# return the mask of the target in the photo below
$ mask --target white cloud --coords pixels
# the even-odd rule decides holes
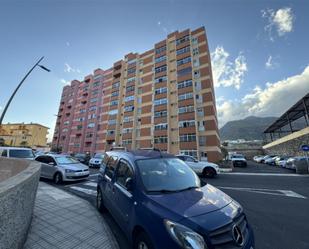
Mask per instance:
[[[71,72],[73,73],[77,72],[75,73],[79,73],[82,72],[78,69],[76,69],[72,67],[67,63],[64,64],[65,67],[64,72],[71,73]]]
[[[249,93],[245,95],[242,99],[235,101],[228,100],[217,104],[219,124],[221,128],[226,122],[233,120],[241,119],[251,115],[262,116],[280,116],[297,101],[307,93],[309,92],[309,66],[307,66],[302,73],[273,83],[266,83],[264,88],[257,86]]]
[[[240,52],[237,58],[233,61],[229,61],[229,53],[221,46],[217,46],[214,52],[211,53],[212,67],[214,82],[215,87],[221,87],[219,86],[228,87],[234,87],[237,89],[239,89],[244,80],[244,76],[248,69],[247,70],[246,58]]]
[[[268,69],[274,69],[278,67],[279,65],[279,63],[275,62],[273,57],[270,55],[267,60],[265,64],[265,68]]]
[[[268,32],[270,40],[274,42],[273,31],[274,28],[277,32],[278,36],[283,36],[293,31],[293,26],[295,18],[291,8],[286,7],[284,8],[278,9],[277,11],[270,9],[262,10],[262,17],[266,19],[267,19],[268,23],[267,24],[264,28],[266,32]]]
[[[60,80],[62,84],[66,85],[70,85],[70,81],[66,81],[65,79],[62,79]]]
[[[67,41],[66,44],[67,47],[70,47],[70,42]]]

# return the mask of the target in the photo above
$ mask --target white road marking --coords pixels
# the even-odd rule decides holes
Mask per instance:
[[[100,174],[97,173],[95,174],[90,174],[90,176],[98,176]]]
[[[96,196],[97,192],[96,190],[93,190],[80,187],[76,186],[71,186],[70,188],[74,190],[76,190],[84,193],[90,195]]]
[[[224,189],[232,190],[245,191],[254,193],[258,193],[272,195],[283,196],[297,198],[306,199],[308,198],[295,192],[290,190],[280,190],[255,188],[249,188],[233,187],[217,186],[217,188]]]
[[[93,187],[97,187],[97,183],[93,182],[87,182],[82,185],[84,185]]]
[[[236,175],[253,176],[287,176],[291,177],[289,176],[296,177],[309,177],[309,175],[304,175],[294,174],[288,173],[290,174],[276,173],[249,173],[241,172],[227,173],[221,172],[222,176],[223,174],[226,175]]]

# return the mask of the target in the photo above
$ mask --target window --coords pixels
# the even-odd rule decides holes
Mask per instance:
[[[91,98],[90,101],[90,103],[93,103],[98,101],[98,98]]]
[[[118,100],[114,100],[110,102],[110,106],[113,106],[118,105]]]
[[[127,79],[127,83],[129,83],[135,81],[135,77],[132,77]]]
[[[167,81],[167,76],[161,76],[163,77],[159,77],[155,79],[155,83],[159,83],[162,82]]]
[[[200,77],[200,71],[194,71],[194,78],[196,79]]]
[[[196,135],[194,134],[183,134],[179,136],[180,140],[180,142],[192,142],[196,141]]]
[[[126,102],[133,101],[135,97],[134,96],[134,95],[130,96],[125,97],[124,101]]]
[[[160,123],[162,124],[158,124],[154,126],[154,130],[167,130],[168,128],[168,124],[166,123]]]
[[[7,157],[7,150],[5,149],[0,149],[0,156],[5,157]]]
[[[167,89],[168,88],[165,87],[161,88],[155,89],[155,94],[160,94],[168,92],[167,91]]]
[[[201,131],[205,131],[205,121],[198,121],[198,130]]]
[[[93,119],[97,117],[97,115],[95,114],[90,114],[89,116],[88,114],[88,119]]]
[[[123,134],[132,133],[133,128],[123,128],[122,131]]]
[[[87,126],[87,128],[91,128],[95,127],[95,123],[89,123]]]
[[[160,99],[154,100],[154,104],[155,106],[165,104],[167,104],[167,99],[165,98]]]
[[[117,82],[113,84],[112,87],[114,89],[119,87],[120,86],[120,82]]]
[[[112,178],[115,171],[116,165],[116,164],[118,157],[114,156],[110,156],[112,157],[109,157],[107,162],[106,165],[105,171],[105,175],[111,179]]]
[[[195,158],[197,158],[197,151],[195,150],[180,150],[180,154],[185,155],[191,156]]]
[[[69,125],[70,122],[69,121],[65,121],[63,124],[65,125]]]
[[[127,162],[121,159],[118,165],[118,167],[116,173],[116,183],[120,185],[121,186],[126,189],[126,183],[128,179],[132,179],[133,177],[133,172],[131,168]]]
[[[154,116],[155,118],[162,117],[166,117],[167,115],[167,111],[165,110],[163,111],[158,111],[154,112]]]
[[[119,91],[114,91],[116,92],[112,92],[111,96],[114,97],[114,96],[118,96],[119,95]]]
[[[202,108],[197,108],[197,115],[200,116],[204,116],[204,109]]]
[[[167,66],[165,65],[158,67],[155,68],[155,73],[165,72],[167,70]]]
[[[186,120],[184,121],[179,121],[179,127],[182,128],[191,127],[195,126],[195,120]]]
[[[92,93],[92,95],[94,95],[98,94],[99,90],[93,90]]]
[[[94,82],[93,85],[93,87],[96,87],[100,85],[100,82]]]
[[[133,86],[130,86],[126,87],[126,92],[134,91],[135,87]]]
[[[92,111],[97,110],[97,107],[95,106],[91,106],[89,109],[89,111]]]
[[[188,46],[177,50],[176,53],[178,55],[186,53],[186,52],[190,52],[190,46]]]
[[[185,64],[189,62],[191,62],[191,57],[185,57],[185,58],[178,60],[177,61],[177,66],[179,66]]]
[[[179,82],[177,86],[178,88],[179,89],[187,87],[192,86],[192,80],[187,80]]]
[[[108,120],[108,125],[115,125],[116,124],[116,120],[114,119],[110,120]]]
[[[194,45],[198,44],[198,40],[197,37],[193,37],[192,40],[192,44]]]
[[[159,54],[165,51],[166,51],[166,46],[161,46],[163,47],[156,48],[155,51],[156,54]]]
[[[155,58],[155,63],[158,63],[166,60],[166,56],[165,55]]]
[[[199,54],[199,52],[198,48],[194,48],[193,51],[193,56],[195,56]]]
[[[94,80],[97,80],[102,78],[102,75],[95,75],[94,78]]]
[[[178,96],[178,99],[179,101],[193,98],[193,93],[191,92],[189,92]]]
[[[200,66],[199,59],[194,59],[193,62],[193,66],[195,67],[199,67]]]
[[[61,131],[63,132],[68,132],[68,129],[66,128]]]
[[[124,117],[123,119],[123,123],[133,122],[131,121],[133,121],[133,117],[131,116],[127,116],[129,117]]]
[[[122,143],[123,145],[127,145],[132,144],[132,140],[130,139],[126,139],[128,140],[123,140]]]
[[[185,36],[176,40],[176,45],[178,45],[185,42],[190,40],[190,36],[188,35],[186,36]]]
[[[81,130],[83,126],[81,125],[77,125],[77,130]]]
[[[108,130],[107,133],[107,135],[114,135],[115,134],[115,130]]]
[[[166,136],[155,136],[154,138],[154,142],[155,144],[162,143],[167,143],[168,141],[168,137]]]
[[[179,113],[180,114],[185,113],[194,112],[194,106],[182,106],[184,107],[179,107],[178,111]]]
[[[178,77],[181,76],[188,74],[192,72],[192,68],[190,67],[188,67],[177,71],[177,75]]]
[[[80,113],[85,113],[86,111],[86,109],[80,109]]]
[[[86,138],[90,138],[93,137],[93,133],[87,133],[86,136]]]
[[[127,74],[135,73],[136,72],[136,68],[134,66],[133,68],[129,68],[127,71]]]
[[[116,108],[115,110],[111,110],[107,113],[110,115],[114,115],[118,113],[118,110]]]
[[[125,112],[130,112],[134,110],[134,106],[132,105],[128,106],[125,106],[124,109]]]
[[[142,92],[142,88],[138,88],[138,94],[142,94],[143,90]]]
[[[132,60],[128,60],[128,64],[129,66],[137,63],[135,62],[138,60],[134,59],[130,59]]]

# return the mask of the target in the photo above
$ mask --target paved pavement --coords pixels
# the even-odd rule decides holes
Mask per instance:
[[[271,166],[249,162],[248,168],[236,168],[236,173],[224,173],[213,179],[204,179],[202,180],[219,188],[223,191],[242,204],[246,213],[250,223],[253,227],[256,238],[256,249],[309,249],[309,239],[308,235],[309,227],[309,177],[297,175],[292,171]],[[88,180],[78,182],[65,184],[58,187],[64,190],[77,195],[95,205],[95,200],[97,176],[97,170],[91,168],[91,175]],[[108,212],[101,215],[110,227],[121,249],[131,249],[123,233]]]
[[[72,248],[77,249],[119,249],[118,245],[111,231],[109,226],[90,203],[82,199],[40,181],[35,204],[33,218],[27,240],[23,249],[68,249]]]

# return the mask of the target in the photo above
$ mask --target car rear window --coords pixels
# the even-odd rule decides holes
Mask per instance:
[[[19,158],[34,158],[34,154],[33,154],[32,150],[25,150],[11,149],[9,152],[10,157]]]
[[[109,177],[110,178],[112,178],[116,167],[116,163],[118,158],[117,156],[111,156],[109,157],[108,157],[106,165],[105,175]]]

